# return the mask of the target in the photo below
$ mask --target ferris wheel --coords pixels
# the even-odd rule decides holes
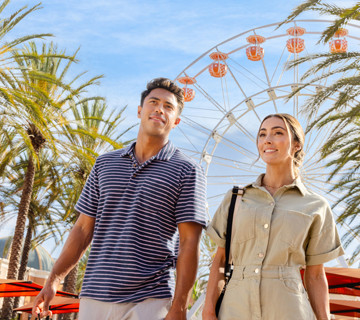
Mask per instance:
[[[208,213],[210,219],[226,192],[234,185],[244,185],[254,181],[259,174],[265,171],[265,165],[259,160],[256,145],[256,134],[261,121],[266,115],[274,113],[288,113],[297,117],[305,130],[312,120],[332,103],[332,97],[311,120],[301,113],[301,107],[307,99],[328,85],[326,79],[305,88],[288,100],[289,95],[301,85],[301,75],[315,62],[288,69],[289,62],[302,56],[321,51],[344,52],[356,49],[360,39],[360,25],[350,24],[336,34],[328,46],[323,46],[316,44],[322,32],[332,21],[324,20],[296,20],[277,28],[280,23],[275,23],[253,28],[238,34],[212,47],[182,70],[175,80],[184,86],[186,104],[182,116],[182,124],[177,129],[177,142],[188,155],[198,160],[205,170],[208,186]],[[306,134],[305,147],[306,156],[301,171],[302,179],[308,188],[324,196],[333,204],[341,195],[333,192],[329,195],[332,184],[327,182],[328,170],[319,156],[320,149],[334,128],[330,125],[320,130],[314,128]]]

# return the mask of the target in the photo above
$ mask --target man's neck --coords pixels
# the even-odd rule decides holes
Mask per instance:
[[[150,158],[154,156],[168,143],[168,139],[166,139],[155,137],[151,137],[140,135],[138,135],[137,140],[135,146],[135,156],[136,158],[139,163],[143,163],[150,159]]]

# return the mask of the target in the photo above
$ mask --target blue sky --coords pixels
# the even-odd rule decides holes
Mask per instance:
[[[85,78],[103,74],[104,78],[99,87],[94,87],[89,94],[105,96],[110,107],[120,107],[127,105],[125,125],[136,123],[136,108],[139,103],[139,97],[148,80],[156,77],[163,76],[174,79],[182,70],[198,57],[217,44],[246,30],[281,21],[286,18],[293,8],[304,1],[286,0],[268,1],[264,0],[242,1],[238,0],[208,1],[159,1],[83,0],[71,1],[47,0],[42,3],[43,8],[30,15],[13,30],[12,36],[17,36],[36,33],[51,33],[55,35],[51,40],[58,44],[59,49],[64,49],[69,54],[80,48],[78,55],[79,62],[72,71],[74,75],[84,71],[89,71]],[[13,0],[6,12],[11,12],[25,5],[36,5],[37,1],[25,0]],[[1,234],[11,234],[11,225],[1,229]],[[342,0],[341,5],[345,6],[352,5],[355,1]],[[319,17],[312,13],[300,17],[312,19]],[[175,137],[181,145],[180,132],[175,130]],[[276,43],[266,52],[277,51]],[[128,138],[134,138],[137,131],[133,131]],[[54,256],[59,255],[59,250],[55,250]],[[191,108],[190,104],[185,107]]]
[[[89,75],[105,74],[101,86],[93,91],[106,97],[110,105],[115,106],[129,105],[128,114],[131,114],[138,103],[139,94],[148,80],[160,76],[175,78],[180,71],[203,52],[218,43],[244,30],[283,19],[299,1],[187,1],[136,1],[104,0],[100,1],[90,0],[66,1],[52,0],[43,2],[43,8],[30,16],[15,29],[15,33],[51,33],[55,35],[53,41],[70,53],[80,47],[78,72],[89,71]],[[17,0],[12,2],[11,8],[17,8],[23,5],[38,3],[30,0]]]

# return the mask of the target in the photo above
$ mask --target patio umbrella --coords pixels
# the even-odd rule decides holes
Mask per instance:
[[[0,297],[8,297],[31,296],[37,296],[40,291],[44,287],[40,285],[31,281],[14,280],[4,279],[0,279]],[[59,296],[77,297],[78,295],[62,291],[57,291],[56,295]]]
[[[51,301],[49,305],[49,309],[51,310],[53,314],[67,313],[78,312],[79,310],[79,303],[80,299],[76,298],[72,298],[66,297],[55,296]],[[32,312],[33,302],[32,302],[18,308],[14,309],[16,311],[21,311],[30,313]]]
[[[360,269],[347,268],[325,267],[325,270],[329,288],[329,293],[341,294],[346,295],[356,296],[360,296]],[[301,270],[302,278],[304,274],[304,270]]]
[[[360,269],[344,268],[325,268],[327,278],[329,287],[329,292],[332,293],[348,295],[356,296],[360,296]]]
[[[360,301],[356,301],[338,300],[330,300],[330,313],[336,315],[341,315],[349,317],[360,317]]]

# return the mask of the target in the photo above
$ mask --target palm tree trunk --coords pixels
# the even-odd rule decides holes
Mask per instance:
[[[26,270],[29,257],[29,254],[31,249],[32,231],[32,227],[30,223],[29,224],[27,230],[27,232],[23,249],[22,254],[20,267],[17,280],[24,280]],[[19,306],[20,298],[21,297],[16,297],[14,301],[13,309],[17,308]],[[29,210],[29,216],[31,213],[31,207]],[[13,318],[15,318],[15,313],[13,313]]]
[[[19,269],[21,253],[22,250],[24,233],[28,212],[31,199],[34,181],[35,171],[35,165],[34,160],[32,155],[29,155],[28,166],[27,171],[25,175],[24,186],[21,197],[17,219],[15,229],[14,236],[11,248],[11,252],[7,276],[7,279],[17,279]],[[14,301],[13,297],[4,299],[2,309],[1,320],[10,320],[12,315],[12,310]]]
[[[78,262],[65,278],[64,281],[63,290],[72,293],[76,293],[76,284],[79,265],[79,264]],[[73,315],[75,314],[71,313],[66,313],[68,314],[63,314],[60,319],[61,320],[70,320],[74,318]]]

